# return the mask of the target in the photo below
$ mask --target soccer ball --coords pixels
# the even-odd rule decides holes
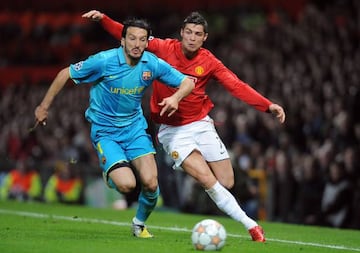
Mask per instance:
[[[196,250],[211,251],[220,250],[225,245],[225,241],[227,236],[226,231],[223,225],[216,221],[211,219],[204,219],[196,224],[193,229],[191,239],[194,246]]]

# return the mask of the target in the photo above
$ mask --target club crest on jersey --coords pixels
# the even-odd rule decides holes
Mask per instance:
[[[145,80],[150,80],[152,76],[152,75],[151,71],[144,71],[142,74],[142,79]]]
[[[179,153],[177,151],[173,151],[171,154],[171,157],[175,160],[179,158]]]
[[[104,156],[102,156],[101,158],[101,162],[104,166],[106,162],[106,157]]]
[[[195,73],[199,75],[202,75],[204,72],[204,68],[201,66],[197,66],[195,69]]]

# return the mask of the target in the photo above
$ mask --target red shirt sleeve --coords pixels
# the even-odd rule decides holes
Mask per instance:
[[[241,80],[230,70],[219,61],[217,61],[217,67],[214,68],[215,70],[213,74],[214,78],[228,90],[233,96],[260,111],[265,112],[267,111],[272,102],[268,99],[263,96],[249,85]]]
[[[120,23],[115,21],[106,15],[104,14],[103,18],[100,21],[101,24],[106,31],[114,37],[119,40],[121,39],[122,35],[123,24]]]

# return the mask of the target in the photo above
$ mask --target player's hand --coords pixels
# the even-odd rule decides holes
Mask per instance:
[[[36,107],[35,112],[35,116],[37,124],[40,123],[42,125],[46,125],[46,120],[48,116],[48,110],[43,107],[43,106],[40,105]]]
[[[104,15],[104,14],[99,11],[95,10],[92,10],[88,12],[83,14],[82,16],[83,18],[87,18],[92,20],[94,21],[98,21],[102,19]]]
[[[162,102],[158,103],[158,105],[163,107],[160,113],[160,116],[162,116],[166,113],[164,112],[168,112],[168,117],[169,117],[175,113],[177,111],[178,107],[178,101],[175,97],[171,96],[163,99]]]
[[[280,122],[280,123],[284,123],[285,121],[285,113],[283,109],[280,105],[276,104],[271,104],[269,107],[270,112],[276,116]]]

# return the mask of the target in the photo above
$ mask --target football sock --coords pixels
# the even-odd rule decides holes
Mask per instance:
[[[132,223],[137,225],[141,225],[141,226],[145,224],[143,221],[141,221],[135,217],[134,217],[132,221]]]
[[[154,209],[156,205],[159,194],[159,186],[155,192],[147,192],[143,190],[140,193],[138,201],[138,206],[137,210],[136,215],[133,221],[134,223],[139,225],[143,225],[144,223],[148,218],[151,213]]]
[[[242,223],[245,227],[246,229],[250,229],[258,224],[252,219],[246,215],[246,214],[241,208],[232,194],[217,181],[213,187],[209,189],[205,190],[209,196],[215,203],[219,208],[221,210],[235,220]]]

